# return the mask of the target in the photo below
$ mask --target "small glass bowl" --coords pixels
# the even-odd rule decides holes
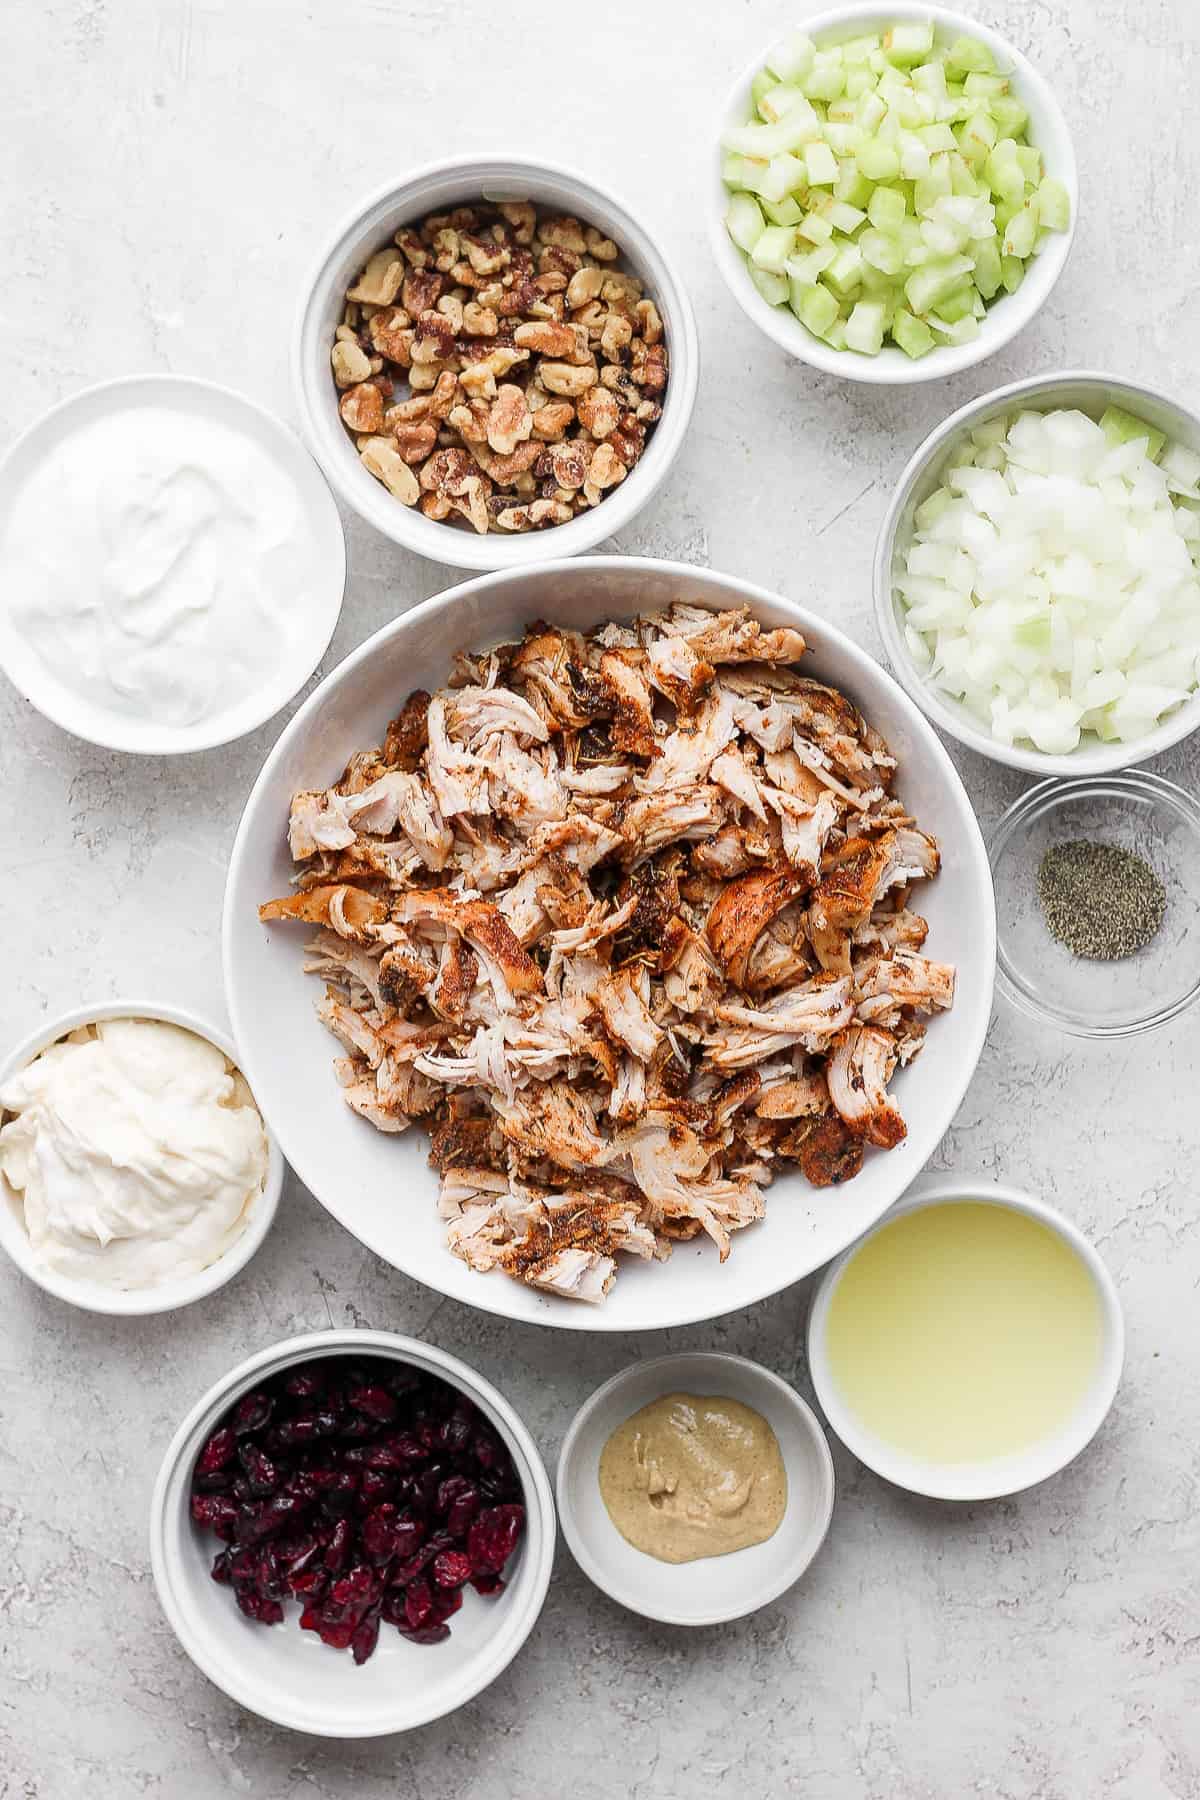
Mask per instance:
[[[1003,816],[988,846],[998,909],[998,990],[1022,1011],[1081,1037],[1106,1038],[1133,1034],[1167,1022],[1200,997],[1200,935],[1197,912],[1200,889],[1200,804],[1185,791],[1152,773],[1129,771],[1080,779],[1049,779],[1028,790]],[[1158,932],[1142,950],[1122,960],[1102,961],[1077,957],[1048,932],[1038,897],[1037,878],[1042,856],[1052,846],[1078,839],[1108,843],[1139,855],[1152,867],[1168,893],[1166,911]]]

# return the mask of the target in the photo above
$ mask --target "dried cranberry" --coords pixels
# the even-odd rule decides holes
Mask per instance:
[[[354,1662],[360,1666],[367,1661],[374,1652],[377,1645],[380,1627],[380,1607],[373,1607],[364,1616],[356,1628],[351,1639],[351,1646]]]
[[[358,1499],[359,1510],[365,1514],[381,1502],[394,1500],[396,1490],[396,1480],[389,1472],[369,1469],[364,1470],[359,1484]]]
[[[233,1419],[233,1429],[237,1437],[260,1431],[270,1422],[274,1404],[273,1399],[265,1392],[258,1390],[243,1396],[235,1408]]]
[[[212,1564],[211,1575],[213,1580],[222,1585],[231,1585],[232,1577],[230,1566],[231,1552],[227,1549],[217,1554]]]
[[[395,1396],[382,1386],[368,1385],[351,1389],[347,1395],[347,1402],[351,1409],[381,1423],[389,1423],[396,1418],[398,1408]]]
[[[345,1519],[341,1519],[336,1524],[329,1544],[325,1550],[323,1559],[326,1570],[331,1574],[338,1574],[344,1566],[350,1549],[351,1535],[349,1522]]]
[[[331,1579],[327,1571],[319,1567],[312,1567],[288,1575],[288,1584],[292,1593],[298,1597],[319,1598],[325,1594]]]
[[[444,1550],[434,1558],[431,1569],[432,1579],[437,1586],[445,1589],[460,1588],[468,1579],[473,1571],[470,1557],[463,1552],[455,1550]]]
[[[387,1563],[395,1553],[396,1543],[396,1507],[392,1504],[386,1503],[376,1508],[365,1517],[361,1529],[361,1541],[370,1560],[376,1564]]]
[[[240,1610],[248,1617],[264,1624],[274,1624],[282,1622],[285,1610],[279,1601],[262,1597],[252,1590],[237,1590],[235,1597]]]
[[[426,1528],[422,1520],[410,1513],[403,1513],[396,1518],[393,1535],[393,1553],[401,1557],[410,1557],[417,1551],[425,1536]]]
[[[255,1579],[255,1588],[260,1597],[265,1600],[282,1600],[284,1590],[280,1566],[273,1546],[268,1545],[259,1555]]]
[[[410,1583],[406,1591],[405,1606],[406,1617],[410,1628],[416,1629],[424,1625],[432,1610],[433,1598],[429,1583],[422,1577]]]
[[[430,1616],[432,1621],[442,1623],[462,1608],[463,1600],[463,1588],[458,1587],[451,1589],[435,1589],[433,1597],[433,1608]]]
[[[474,1573],[501,1573],[508,1558],[515,1548],[524,1525],[524,1507],[517,1505],[501,1505],[483,1510],[472,1524],[468,1535],[467,1548]]]
[[[501,1591],[505,1585],[504,1581],[498,1574],[479,1572],[472,1575],[471,1584],[477,1593],[483,1596],[493,1595]]]
[[[338,1473],[334,1482],[328,1485],[320,1500],[321,1508],[329,1517],[340,1518],[347,1517],[354,1507],[358,1491],[358,1477],[353,1471],[343,1471]]]
[[[224,1494],[197,1493],[192,1495],[190,1503],[191,1517],[196,1524],[213,1531],[219,1537],[226,1541],[232,1541],[234,1525],[238,1517],[238,1506],[231,1496]]]
[[[270,1495],[280,1487],[282,1482],[282,1473],[278,1465],[253,1443],[247,1441],[238,1445],[238,1457],[254,1495]]]
[[[471,1452],[477,1464],[484,1470],[491,1470],[499,1466],[505,1453],[499,1439],[487,1427],[482,1427],[476,1431],[471,1443]]]
[[[411,1469],[425,1461],[425,1453],[420,1443],[410,1434],[397,1434],[375,1443],[367,1450],[365,1458],[366,1466],[373,1469],[405,1471]]]
[[[309,1400],[325,1391],[325,1383],[320,1374],[309,1368],[295,1371],[287,1377],[284,1383],[284,1392],[294,1399]]]
[[[233,1458],[236,1448],[236,1442],[233,1430],[227,1427],[220,1427],[207,1441],[196,1464],[196,1473],[200,1475],[210,1474],[225,1467]]]
[[[402,1587],[421,1576],[437,1554],[436,1550],[425,1546],[410,1557],[394,1565],[390,1577],[391,1585]]]
[[[450,1635],[450,1627],[444,1623],[438,1623],[415,1629],[398,1627],[401,1636],[419,1645],[431,1645],[445,1641]]]
[[[238,1540],[247,1543],[257,1543],[284,1530],[299,1519],[307,1509],[307,1503],[292,1495],[280,1494],[260,1503],[251,1503],[240,1508],[238,1516]]]

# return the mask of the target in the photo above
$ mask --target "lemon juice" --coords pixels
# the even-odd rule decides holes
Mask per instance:
[[[1097,1374],[1103,1346],[1100,1295],[1088,1267],[1067,1241],[1040,1220],[1006,1206],[958,1201],[923,1207],[886,1224],[851,1258],[833,1291],[825,1329],[829,1370],[844,1405],[878,1438],[916,1458],[936,1464],[971,1463],[1013,1455],[1053,1435],[1075,1414]]]

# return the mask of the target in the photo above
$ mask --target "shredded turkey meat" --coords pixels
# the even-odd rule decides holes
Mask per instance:
[[[846,697],[798,672],[805,642],[794,629],[762,630],[747,608],[719,614],[684,604],[630,625],[607,624],[587,637],[535,622],[520,643],[460,657],[444,689],[411,694],[378,748],[358,753],[332,788],[295,795],[287,838],[297,870],[292,892],[259,908],[263,920],[317,925],[305,968],[326,981],[318,1014],[344,1050],[334,1066],[348,1105],[384,1133],[427,1127],[449,1248],[477,1270],[496,1270],[560,1297],[602,1302],[624,1257],[664,1260],[675,1242],[707,1234],[724,1261],[734,1232],[764,1217],[764,1191],[778,1171],[796,1166],[817,1187],[852,1179],[869,1150],[893,1148],[907,1128],[887,1085],[921,1048],[927,1017],[953,1004],[954,969],[923,954],[928,926],[912,904],[916,884],[936,876],[940,853],[894,796],[895,758]]]

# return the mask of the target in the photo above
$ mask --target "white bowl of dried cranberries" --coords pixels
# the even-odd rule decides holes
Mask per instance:
[[[506,569],[583,552],[624,529],[662,483],[682,445],[695,403],[699,341],[689,298],[660,233],[604,188],[559,165],[506,155],[475,154],[424,166],[361,201],[327,242],[302,292],[292,345],[293,384],[305,439],[341,500],[392,541],[437,562],[477,570]]]
[[[521,1649],[543,1606],[553,1562],[556,1517],[550,1487],[536,1444],[509,1402],[465,1364],[425,1343],[381,1331],[333,1331],[289,1339],[249,1358],[208,1392],[185,1418],[163,1459],[151,1506],[151,1560],[160,1600],[179,1641],[200,1670],[240,1705],[282,1726],[335,1738],[369,1737],[415,1728],[454,1710],[490,1684]]]

